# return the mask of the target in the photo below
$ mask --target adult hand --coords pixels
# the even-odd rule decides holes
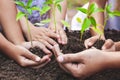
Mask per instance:
[[[11,56],[9,53],[9,57],[10,57],[15,60],[18,64],[24,67],[28,67],[27,66],[31,67],[39,65],[41,65],[41,67],[48,63],[50,60],[49,56],[47,55],[42,58],[41,58],[27,50],[27,49],[21,46],[15,46],[14,51],[13,49]]]
[[[105,68],[106,68],[107,62],[107,58],[106,54],[101,52],[100,50],[94,49],[85,50],[85,51],[73,54],[65,54],[61,53],[58,45],[55,45],[54,50],[54,52],[56,56],[57,60],[61,67],[62,68],[66,71],[73,75],[74,76],[80,79],[86,78],[87,77]]]
[[[62,26],[58,25],[57,24],[56,29],[55,31],[54,25],[50,25],[49,28],[51,30],[57,33],[60,37],[58,38],[58,42],[61,44],[67,44],[67,40],[68,40],[65,32]]]

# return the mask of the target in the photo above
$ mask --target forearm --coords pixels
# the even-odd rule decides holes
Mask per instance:
[[[104,26],[105,28],[104,21],[104,17],[105,17],[103,12],[100,12],[93,14],[93,16],[95,19],[98,25],[97,27],[102,31],[104,31]],[[98,5],[99,8],[103,8],[104,10],[105,6],[107,0],[90,0],[90,4],[94,2]],[[91,29],[91,33],[94,37],[94,35],[99,35]],[[103,34],[102,36],[104,36]]]
[[[106,64],[106,68],[120,68],[120,52],[105,52],[106,56],[107,54],[106,60],[109,62]]]
[[[64,20],[66,16],[67,6],[67,1],[66,0],[62,0],[64,1],[60,3],[61,5],[61,7],[62,11],[60,12],[56,7],[55,14],[56,18],[55,16],[56,21],[56,25],[58,25],[62,26],[61,20]],[[52,27],[54,22],[53,11],[53,6],[52,4],[52,9],[50,11],[50,17],[51,21],[49,25],[49,26],[52,25]]]
[[[1,23],[4,33],[8,40],[15,44],[21,44],[24,40],[24,39],[20,26],[19,22],[16,21],[16,16],[17,12],[16,7],[13,0],[0,0],[0,10],[3,12],[0,12],[0,19]]]

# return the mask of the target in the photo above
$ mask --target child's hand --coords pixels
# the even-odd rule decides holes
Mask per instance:
[[[44,58],[41,58],[27,50],[27,49],[21,46],[16,46],[13,51],[11,55],[8,57],[10,57],[15,60],[18,64],[24,67],[28,67],[27,66],[31,67],[39,65],[41,65],[41,67],[48,63],[50,60],[49,56],[48,55],[43,57]]]
[[[92,46],[99,38],[101,36],[96,35],[96,36],[91,37],[87,39],[86,39],[84,43],[86,48],[88,48]],[[101,37],[102,40],[105,40],[105,37]]]
[[[102,50],[107,51],[115,51],[115,44],[111,39],[107,39],[106,41],[105,39],[105,43],[102,47]]]
[[[61,67],[62,68],[67,72],[68,72],[74,76],[80,79],[82,78],[82,79],[87,77],[101,70],[105,69],[107,64],[108,64],[108,58],[105,53],[103,53],[99,50],[95,49],[91,49],[81,52],[74,54],[65,54],[61,53],[59,47],[57,46],[55,46],[54,51],[56,55],[57,60],[59,63]]]
[[[44,45],[50,49],[52,49],[55,44],[57,44],[55,40],[53,39],[58,39],[59,37],[60,36],[56,34],[52,31],[46,28],[42,27],[33,27],[35,26],[31,27],[31,33],[33,42],[34,41],[39,41],[43,43]],[[29,41],[30,41],[29,35],[27,32],[26,36]]]
[[[62,44],[67,44],[67,37],[65,32],[63,28],[63,27],[58,25],[56,28],[56,32],[54,26],[49,26],[49,30],[50,29],[55,32],[61,37],[58,38],[58,42]]]
[[[33,46],[31,44],[31,42],[24,42],[21,44],[19,45],[27,49],[30,49],[31,47],[39,47],[43,52],[50,56],[52,55],[52,52],[47,49],[45,45],[38,41],[32,41],[33,45]]]

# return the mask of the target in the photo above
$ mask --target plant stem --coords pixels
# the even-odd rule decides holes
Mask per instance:
[[[30,39],[31,45],[33,47],[32,37],[30,27],[28,21],[28,14],[26,17],[26,22],[27,26]]]
[[[82,31],[81,33],[80,31],[80,41],[82,41],[83,35]]]
[[[54,23],[54,27],[56,33],[56,17],[55,16],[56,12],[55,8],[56,10],[56,5],[54,5],[53,7],[53,11]]]

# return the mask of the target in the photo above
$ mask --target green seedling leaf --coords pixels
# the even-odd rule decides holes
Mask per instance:
[[[49,4],[53,4],[53,0],[45,0],[47,1],[43,4],[51,5]]]
[[[40,9],[41,8],[37,7],[33,6],[35,7],[31,7],[31,11],[32,10],[40,11]]]
[[[98,11],[98,6],[94,3],[93,3],[89,6],[88,11],[88,15],[90,15],[96,12],[97,9]]]
[[[45,24],[50,22],[52,20],[48,19],[44,19],[46,20],[42,20],[41,23]]]
[[[27,7],[31,7],[32,5],[32,1],[34,0],[28,0],[27,5]]]
[[[57,7],[60,12],[62,11],[61,5],[59,4],[58,3]]]
[[[67,22],[63,20],[61,22],[65,27],[70,28],[70,24]]]
[[[54,0],[56,5],[63,1],[64,0]]]
[[[101,35],[103,35],[103,33],[99,28],[91,27],[95,32]]]
[[[27,11],[31,16],[32,12],[32,9],[28,8],[30,9],[27,9]]]
[[[87,9],[80,7],[76,9],[80,11],[83,12],[81,13],[87,14]]]
[[[109,18],[110,17],[114,17],[114,14],[110,13],[108,13]]]
[[[82,23],[82,21],[80,17],[78,17],[76,18],[77,22]]]
[[[105,9],[106,9],[106,12],[109,13],[107,14],[112,13],[111,10],[112,5],[107,5]]]
[[[113,15],[116,16],[120,16],[120,11],[116,11],[112,12]]]
[[[51,9],[51,7],[49,6],[45,6],[41,9],[43,10],[40,10],[40,14],[41,16]]]
[[[83,33],[86,29],[90,27],[91,23],[91,21],[87,18],[85,18],[82,25],[81,33]]]
[[[24,8],[25,6],[23,2],[19,1],[15,1],[15,5],[16,3],[19,7],[20,6]]]
[[[18,12],[17,17],[16,15],[16,19],[17,21],[24,16],[26,15],[22,12]]]
[[[96,25],[96,21],[95,18],[91,16],[89,19],[90,20],[92,25],[95,27],[96,27],[97,23]]]

